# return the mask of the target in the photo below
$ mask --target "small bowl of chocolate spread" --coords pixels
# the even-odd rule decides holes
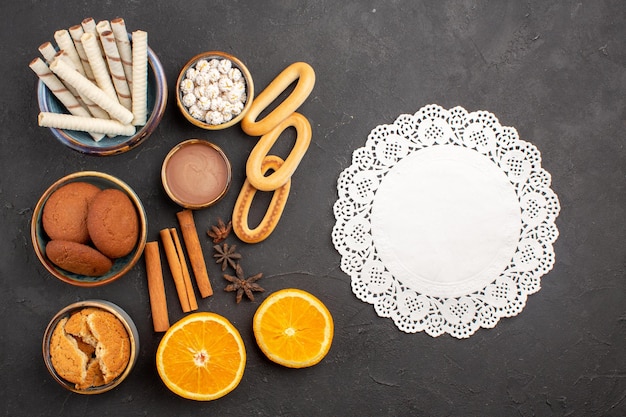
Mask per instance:
[[[201,209],[211,206],[221,199],[227,192],[231,182],[231,165],[223,151],[216,144],[200,139],[190,139],[180,143],[171,149],[165,158],[162,166],[161,175],[163,186],[168,196],[177,204],[187,209]]]

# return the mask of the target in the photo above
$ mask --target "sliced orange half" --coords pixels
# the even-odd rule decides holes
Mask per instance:
[[[227,319],[217,314],[208,312],[199,312],[185,316],[168,329],[158,346],[156,357],[157,370],[165,385],[173,392],[184,398],[201,401],[215,400],[234,390],[242,379],[246,362],[246,353],[244,344],[239,332]]]
[[[333,319],[329,311],[321,301],[310,293],[297,289],[283,289],[268,296],[258,308],[253,318],[253,329],[257,344],[266,356],[272,361],[287,367],[296,368],[308,367],[319,363],[326,355],[331,347],[334,331]]]

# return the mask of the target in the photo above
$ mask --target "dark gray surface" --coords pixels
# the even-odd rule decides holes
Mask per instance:
[[[169,1],[40,2],[29,0],[0,5],[2,42],[1,81],[0,189],[2,236],[0,240],[0,408],[5,416],[152,415],[322,415],[617,416],[626,414],[625,176],[626,4],[622,1],[319,1],[187,1],[176,7]],[[117,176],[133,186],[148,210],[149,240],[156,240],[160,229],[175,226],[178,208],[166,198],[159,181],[160,164],[171,147],[189,137],[208,139],[223,147],[233,163],[235,181],[227,197],[214,207],[195,214],[201,232],[219,217],[229,218],[242,181],[245,161],[255,142],[237,127],[221,132],[206,132],[189,125],[177,111],[172,96],[177,70],[195,53],[216,49],[232,53],[248,64],[259,93],[286,65],[299,60],[311,63],[318,75],[314,92],[300,110],[309,119],[314,131],[313,143],[293,178],[292,192],[279,226],[268,240],[256,245],[240,245],[246,272],[266,274],[261,283],[269,292],[291,286],[311,291],[324,301],[334,316],[336,329],[333,347],[324,362],[305,370],[286,370],[267,361],[253,342],[251,318],[260,301],[235,304],[233,294],[221,292],[224,282],[213,263],[209,268],[216,294],[199,307],[225,315],[240,329],[248,351],[248,365],[239,388],[220,400],[202,404],[181,399],[163,387],[153,361],[160,336],[152,332],[143,260],[126,277],[104,288],[76,289],[53,279],[37,261],[28,235],[32,210],[42,192],[57,178],[78,170],[100,170]],[[431,103],[494,112],[503,125],[516,127],[522,139],[534,143],[542,154],[542,166],[552,174],[553,188],[561,202],[555,266],[518,316],[503,320],[492,330],[481,329],[468,340],[403,333],[352,294],[348,277],[339,268],[340,257],[330,242],[337,177],[350,163],[352,151],[363,145],[370,129]],[[123,16],[130,30],[148,30],[150,44],[163,63],[169,83],[170,98],[164,119],[153,136],[138,148],[121,155],[103,158],[85,156],[60,145],[47,130],[37,127],[36,78],[27,66],[41,43],[52,39],[54,31],[80,22],[83,18],[110,19]],[[121,305],[135,320],[141,334],[141,354],[131,377],[115,390],[96,397],[67,393],[49,377],[40,354],[43,330],[54,313],[69,303],[88,298],[103,298]],[[172,320],[182,317],[171,284],[167,289]],[[210,261],[211,243],[203,238],[205,257]]]

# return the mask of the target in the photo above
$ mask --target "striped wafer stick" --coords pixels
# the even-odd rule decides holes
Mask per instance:
[[[51,42],[46,42],[39,46],[39,51],[45,60],[49,64],[53,60],[58,53],[54,47]],[[86,108],[88,108],[87,104],[83,101],[81,97],[76,90],[72,87],[66,85],[66,87],[79,103]]]
[[[35,58],[30,62],[29,67],[49,89],[54,95],[66,108],[72,114],[81,116],[90,117],[91,115],[78,101],[74,96],[66,87],[58,77],[52,73],[45,62],[40,58]]]
[[[106,52],[103,45],[102,40],[101,34],[105,31],[110,31],[111,27],[108,20],[102,20],[97,23],[95,27],[96,29],[97,35],[96,39],[98,40],[98,45],[100,49],[103,60],[106,62]],[[109,71],[109,76],[111,79],[112,84],[114,88],[114,91],[116,91],[114,83],[112,79],[112,75]],[[119,103],[119,96],[116,92],[116,98]],[[109,69],[107,66],[107,72]]]
[[[73,86],[66,82],[60,77],[68,89],[73,92],[80,102],[82,101],[93,117],[108,119],[110,118],[107,112],[91,100]],[[54,59],[63,60],[69,67],[77,72],[73,64],[65,52],[62,50],[57,52]]]
[[[147,68],[148,64],[147,55],[148,37],[147,32],[140,30],[132,32],[132,64],[133,70],[132,81],[132,112],[134,116],[133,125],[145,125],[147,117]]]
[[[104,21],[99,21],[96,25],[96,30],[99,36],[101,36],[102,33],[106,31],[111,31],[112,29],[109,21],[107,20],[102,20]]]
[[[45,60],[45,61],[49,63],[54,59],[55,55],[57,52],[55,48],[52,44],[51,42],[46,42],[41,45],[40,45],[38,49],[41,54]]]
[[[81,22],[81,26],[82,26],[85,33],[90,33],[97,34],[96,25],[96,23],[94,19],[90,17],[87,18],[86,18]]]
[[[132,110],[131,94],[125,75],[122,62],[119,53],[114,36],[112,31],[105,31],[100,34],[108,65],[111,78],[120,103],[129,110]]]
[[[109,135],[119,135],[132,136],[136,131],[135,125],[123,124],[115,120],[107,119],[100,119],[91,117],[73,116],[75,115],[46,112],[41,112],[38,116],[38,126],[90,132],[97,132]]]
[[[46,61],[49,65],[57,56],[63,56],[63,58],[67,60],[69,64],[73,65],[68,56],[62,51],[57,52],[54,46],[50,42],[46,42],[39,47],[39,50]],[[89,100],[85,101],[77,91],[71,86],[66,85],[66,87],[73,95],[80,104],[84,107],[91,113],[90,104],[93,105],[93,103],[89,103]]]
[[[40,58],[34,58],[29,65],[29,66],[38,77],[48,88],[54,95],[65,107],[72,115],[86,117],[92,117],[88,110],[84,107],[82,105],[58,78],[50,70],[45,62]],[[89,132],[95,141],[98,141],[104,137],[105,134]]]
[[[113,99],[119,102],[106,63],[100,52],[98,39],[91,33],[85,33],[81,36],[81,40],[84,49],[87,56],[96,81],[97,86]]]
[[[82,26],[85,33],[91,33],[98,38],[97,28],[97,24],[93,18],[89,17],[90,18],[86,18],[81,22],[81,26]],[[101,45],[99,45],[99,47],[101,51],[101,55],[104,56],[104,52]]]
[[[87,57],[82,44],[81,37],[84,33],[84,31],[81,25],[75,25],[71,27],[70,26],[69,31],[70,35],[74,41],[75,47],[81,62],[85,73],[84,75],[91,81],[95,83],[96,82]]]
[[[55,59],[50,65],[50,69],[67,84],[72,86],[77,89],[80,94],[84,95],[95,103],[108,113],[111,117],[116,119],[124,124],[128,124],[132,122],[134,117],[133,113],[124,107],[115,100],[110,97],[101,89],[96,86],[83,76],[74,70],[61,59]]]
[[[81,61],[76,49],[72,38],[67,29],[61,29],[63,30],[58,30],[54,33],[54,37],[60,50],[65,51],[76,69],[81,75],[86,75]]]
[[[123,65],[126,78],[129,88],[132,84],[132,58],[131,43],[129,39],[124,19],[119,17],[111,20],[111,26],[116,42],[121,60]]]

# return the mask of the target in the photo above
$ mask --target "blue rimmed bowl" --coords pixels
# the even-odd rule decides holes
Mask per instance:
[[[141,258],[147,239],[147,216],[142,203],[136,193],[123,181],[111,175],[95,171],[83,171],[70,174],[54,182],[42,195],[34,208],[31,223],[31,240],[36,255],[48,272],[61,281],[80,287],[92,287],[101,286],[113,282],[127,273]],[[139,236],[134,249],[126,256],[113,260],[113,266],[106,274],[99,276],[89,276],[72,273],[57,266],[49,260],[46,254],[46,245],[50,240],[43,227],[42,221],[43,209],[50,196],[59,188],[71,182],[86,182],[97,186],[102,189],[114,188],[122,191],[129,197],[136,210],[139,221]]]
[[[150,136],[161,121],[166,107],[168,91],[166,78],[162,65],[152,49],[148,48],[148,80],[147,103],[148,111],[146,124],[138,128],[137,132],[132,136],[126,136],[120,135],[112,137],[107,136],[96,142],[87,132],[49,128],[55,137],[63,144],[81,153],[98,156],[106,156],[119,154],[128,151],[137,146]],[[42,81],[38,81],[37,95],[40,112],[69,113]]]

